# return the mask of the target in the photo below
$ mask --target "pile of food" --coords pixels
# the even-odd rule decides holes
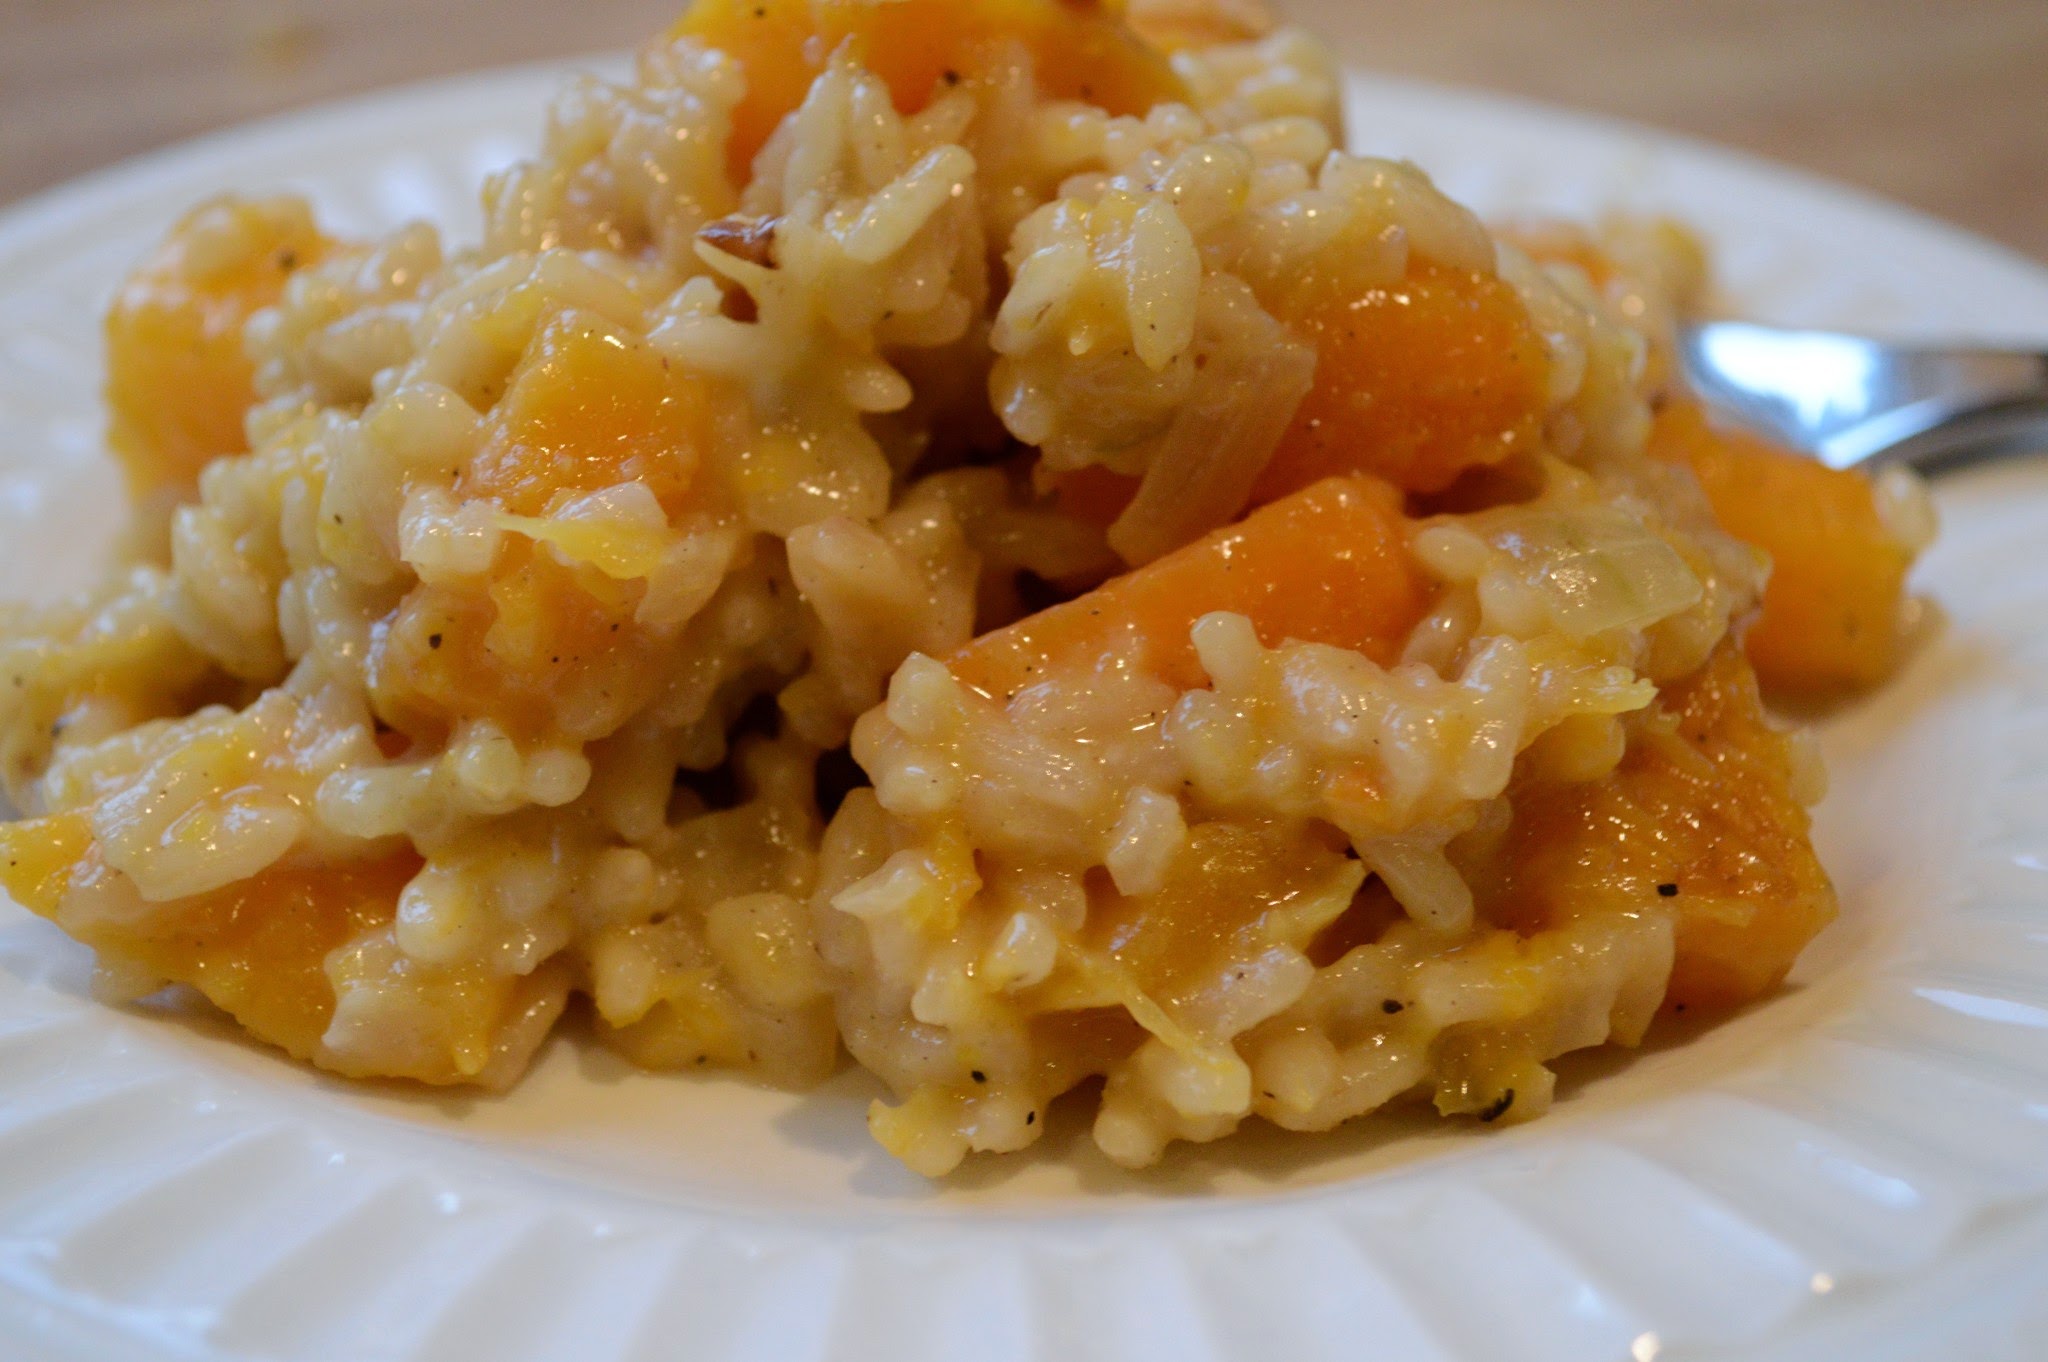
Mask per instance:
[[[1765,717],[1758,690],[1827,695],[1881,681],[1904,646],[1907,569],[1931,527],[1910,481],[1873,485],[1715,428],[1679,387],[1671,328],[1702,293],[1701,251],[1669,223],[1489,230],[1412,166],[1339,150],[1338,74],[1322,47],[1236,3],[1057,0],[700,0],[621,83],[579,82],[553,107],[540,153],[486,185],[483,241],[452,251],[424,224],[372,241],[335,240],[296,199],[220,200],[195,209],[118,293],[106,326],[112,439],[136,506],[122,564],[75,603],[0,615],[0,771],[23,820],[0,829],[0,883],[96,951],[110,997],[188,984],[262,1040],[337,1074],[507,1086],[576,998],[598,1040],[653,1069],[728,1066],[803,1085],[852,1057],[891,1089],[868,1118],[880,1143],[924,1174],[1036,1140],[1049,1102],[1100,1079],[1094,1140],[1127,1166],[1260,1118],[1316,1132],[1405,1097],[1491,1122],[1543,1113],[1561,1052],[1639,1039],[1661,1009],[1729,1008],[1773,989],[1837,904],[1807,835],[1823,776],[1808,741]]]

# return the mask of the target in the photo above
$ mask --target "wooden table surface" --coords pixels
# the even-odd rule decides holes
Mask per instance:
[[[1880,192],[2048,260],[2048,0],[1290,0],[1282,3],[1331,34],[1347,54],[1388,73],[1475,85],[1631,118],[1742,147]],[[662,25],[679,0],[0,0],[0,202],[200,131],[361,90],[465,69],[629,46]]]

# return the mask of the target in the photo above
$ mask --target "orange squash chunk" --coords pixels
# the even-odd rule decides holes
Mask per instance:
[[[380,718],[415,738],[434,741],[459,717],[490,717],[519,739],[543,738],[557,728],[558,708],[579,693],[651,694],[651,647],[632,622],[643,589],[636,580],[611,578],[594,566],[568,566],[528,537],[541,529],[530,524],[507,534],[488,579],[475,586],[422,585],[413,590],[372,642],[371,683]],[[544,328],[491,414],[481,448],[461,474],[459,490],[465,498],[496,501],[512,516],[543,518],[577,497],[628,482],[648,487],[668,515],[717,504],[716,491],[697,478],[702,450],[708,442],[711,398],[705,383],[679,373],[650,348],[567,313]],[[590,530],[587,538],[606,553],[630,557],[632,531]]]
[[[379,719],[419,742],[439,742],[459,718],[490,718],[519,743],[541,742],[560,732],[579,695],[599,693],[637,709],[659,686],[654,645],[633,624],[639,584],[609,582],[593,570],[568,568],[525,540],[510,535],[489,580],[480,590],[423,585],[414,589],[373,638],[370,659],[371,695]]]
[[[254,400],[253,367],[243,350],[243,326],[254,312],[277,302],[291,274],[323,257],[332,246],[297,203],[220,200],[195,209],[129,278],[116,295],[105,324],[111,442],[138,500],[162,492],[185,498],[194,490],[200,470],[214,457],[246,451],[244,416]]]
[[[91,848],[92,835],[87,814],[74,812],[0,825],[0,887],[19,904],[44,917],[54,916],[75,867]]]
[[[506,393],[493,410],[484,444],[463,473],[459,488],[466,497],[494,500],[516,515],[544,515],[573,497],[624,483],[640,482],[673,514],[688,501],[708,435],[712,400],[704,382],[676,372],[670,362],[642,342],[624,338],[587,319],[564,313],[545,327],[510,379]]]
[[[1382,663],[1392,663],[1429,604],[1430,590],[1409,558],[1398,491],[1371,478],[1333,478],[1314,485],[1074,599],[980,637],[947,660],[956,677],[996,698],[1012,694],[1053,670],[1091,666],[1108,655],[1124,651],[1157,677],[1183,690],[1208,684],[1189,637],[1193,626],[1206,613],[1220,610],[1245,614],[1268,647],[1290,638],[1358,650]]]
[[[1729,1008],[1775,989],[1807,943],[1837,914],[1837,897],[1809,842],[1810,817],[1796,796],[1791,740],[1766,721],[1752,670],[1739,651],[1726,646],[1696,675],[1665,688],[1654,720],[1635,735],[1619,767],[1608,777],[1584,785],[1521,787],[1510,791],[1515,815],[1501,849],[1469,872],[1484,916],[1526,932],[1584,911],[1630,910],[1660,903],[1676,916],[1676,958],[1667,1005]]]
[[[1083,940],[1090,948],[1116,960],[1145,993],[1171,1009],[1175,1000],[1209,987],[1231,962],[1255,956],[1271,944],[1268,928],[1273,915],[1298,906],[1307,896],[1326,891],[1345,859],[1339,837],[1327,828],[1321,836],[1282,826],[1250,826],[1218,821],[1198,824],[1189,831],[1187,845],[1157,893],[1136,897],[1107,894],[1091,904]]]
[[[1253,489],[1253,503],[1268,501],[1331,475],[1370,473],[1412,492],[1440,492],[1469,467],[1494,464],[1537,444],[1547,403],[1548,362],[1543,339],[1512,286],[1492,275],[1420,263],[1399,286],[1357,293],[1306,279],[1278,301],[1277,315],[1318,351],[1315,382]]]
[[[193,986],[254,1035],[303,1060],[313,1058],[334,1011],[334,991],[324,969],[328,952],[393,919],[399,893],[422,864],[410,849],[374,860],[329,867],[275,867],[245,881],[169,904],[155,905],[146,917],[133,921],[73,920],[62,909],[66,889],[111,873],[91,839],[86,813],[74,812],[0,827],[0,884],[27,908],[52,919],[81,942],[166,980]]]
[[[1658,415],[1650,442],[1654,455],[1692,467],[1723,526],[1730,534],[1769,553],[1773,562],[1760,617],[1747,636],[1748,655],[1767,686],[1788,692],[1818,694],[1872,686],[1886,678],[1898,664],[1903,645],[1902,603],[1913,554],[1890,534],[1878,510],[1873,487],[1863,475],[1831,469],[1752,435],[1714,429],[1695,403],[1671,403]]]
[[[745,184],[754,158],[780,121],[797,107],[834,52],[846,45],[852,57],[887,83],[897,110],[908,115],[926,106],[936,90],[977,73],[1002,41],[1014,40],[1032,55],[1040,89],[1051,98],[1086,100],[1117,114],[1142,115],[1157,103],[1186,96],[1166,57],[1124,27],[1120,5],[1092,0],[697,0],[669,36],[692,37],[737,59],[746,74],[747,92],[734,112],[727,166],[735,184]]]

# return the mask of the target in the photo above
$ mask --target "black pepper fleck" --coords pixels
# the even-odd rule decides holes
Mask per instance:
[[[1515,1089],[1507,1088],[1497,1100],[1478,1114],[1480,1121],[1489,1123],[1495,1121],[1509,1110],[1515,1100]]]
[[[971,1077],[974,1082],[978,1084],[985,1083],[987,1080],[985,1073],[979,1069],[971,1071]]]
[[[428,643],[430,649],[437,649],[442,645],[443,637],[440,633],[436,633],[429,636]]]
[[[1027,1126],[1035,1123],[1036,1117],[1036,1111],[1027,1112],[1026,1122]]]
[[[1660,883],[1657,887],[1657,893],[1662,897],[1669,898],[1678,896],[1679,886],[1675,883]]]
[[[1404,1005],[1401,1001],[1389,998],[1384,1000],[1381,1005],[1381,1010],[1386,1014],[1391,1015],[1399,1013],[1404,1009]]]

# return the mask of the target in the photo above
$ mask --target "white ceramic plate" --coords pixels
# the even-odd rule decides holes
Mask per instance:
[[[1554,1114],[1513,1131],[1370,1120],[1323,1138],[1253,1132],[1133,1177],[1097,1158],[1071,1112],[1031,1157],[982,1162],[935,1188],[894,1166],[864,1135],[860,1075],[799,1098],[727,1080],[640,1073],[561,1038],[518,1092],[500,1099],[345,1086],[299,1069],[190,1013],[104,1009],[86,999],[87,953],[0,901],[0,1356],[112,1359],[652,1359],[1137,1362],[1376,1358],[1385,1362],[2020,1357],[2048,1328],[2048,540],[2048,468],[2019,466],[1942,487],[1947,528],[1920,580],[1951,612],[1952,627],[1895,687],[1826,727],[1836,784],[1818,831],[1846,907],[1781,996],[1692,1038],[1568,1064]],[[220,188],[303,188],[341,228],[367,231],[421,214],[468,231],[473,186],[534,134],[559,70],[523,70],[378,97],[209,140],[60,191],[0,217],[0,583],[8,594],[50,595],[87,575],[114,520],[115,479],[97,454],[97,318],[110,285],[183,205]],[[1466,94],[1360,79],[1352,103],[1361,149],[1409,153],[1486,212],[1673,210],[1713,236],[1736,305],[1775,319],[1921,333],[2048,338],[2048,273],[1977,241],[1853,194],[1656,134]]]

